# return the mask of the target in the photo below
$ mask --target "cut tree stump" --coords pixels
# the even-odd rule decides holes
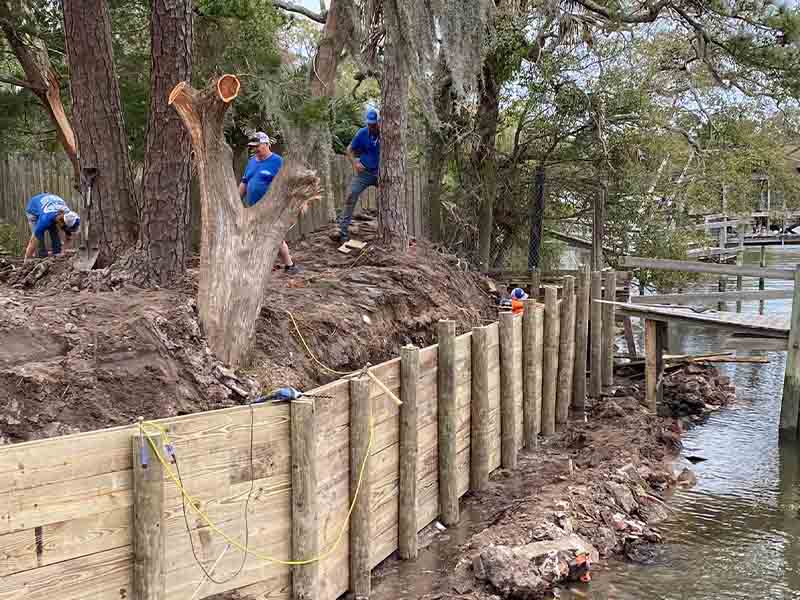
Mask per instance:
[[[212,81],[204,90],[195,90],[186,82],[179,83],[170,94],[169,103],[174,106],[191,135],[200,190],[202,228],[198,302],[199,316],[211,350],[224,362],[236,367],[243,362],[254,336],[256,319],[261,309],[264,290],[281,244],[303,207],[321,198],[319,179],[299,157],[300,148],[288,152],[283,166],[271,185],[268,194],[253,207],[244,207],[240,199],[237,180],[234,174],[231,149],[224,140],[224,119],[229,106],[239,93],[240,83],[234,75],[224,75]]]

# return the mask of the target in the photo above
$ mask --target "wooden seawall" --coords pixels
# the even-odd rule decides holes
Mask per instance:
[[[413,399],[406,415],[374,380],[340,379],[309,393],[331,397],[308,404],[260,404],[160,420],[157,424],[173,444],[188,501],[170,475],[177,474],[166,449],[160,451],[168,463],[164,468],[150,450],[143,466],[141,448],[150,446],[136,425],[7,446],[0,449],[0,600],[106,600],[110,599],[187,600],[232,590],[270,599],[307,598],[330,600],[368,585],[369,571],[401,547],[405,555],[414,556],[413,534],[440,517],[443,499],[440,478],[452,478],[459,498],[473,485],[483,486],[486,474],[504,466],[513,468],[524,438],[526,394],[543,394],[524,384],[526,356],[542,358],[541,350],[524,342],[542,343],[542,335],[525,335],[521,315],[487,326],[452,338],[452,361],[441,362],[440,345],[402,351],[409,368],[403,368],[400,357],[372,368],[372,373],[397,397]],[[454,382],[455,411],[439,410],[439,386],[445,374]],[[441,462],[441,418],[454,433],[452,467]],[[363,466],[368,503],[355,503],[352,519],[360,519],[353,532],[346,521]],[[251,550],[238,575],[244,554],[219,532]],[[218,583],[208,580],[195,561],[192,543],[198,558]],[[367,447],[354,448],[368,438],[371,442],[367,463],[359,462]],[[350,405],[368,398],[372,411],[357,410]],[[544,366],[557,371],[544,376],[556,378],[560,360],[548,360]],[[403,500],[403,544],[399,544],[401,496]],[[572,406],[584,407],[584,399],[572,395]],[[316,548],[315,556],[300,554],[299,548]],[[303,496],[293,495],[293,481],[302,487]],[[571,379],[572,364],[562,379]],[[558,312],[544,319],[560,319]],[[574,324],[583,332],[586,323]]]

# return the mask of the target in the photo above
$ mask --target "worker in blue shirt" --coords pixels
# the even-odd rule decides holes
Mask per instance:
[[[355,174],[351,184],[351,188],[340,223],[339,241],[343,243],[349,240],[349,227],[352,221],[352,216],[361,194],[369,187],[378,185],[380,157],[380,118],[377,110],[372,108],[366,112],[366,127],[360,129],[351,142],[347,150],[347,154],[353,166]]]
[[[252,207],[266,196],[271,184],[283,165],[283,160],[281,156],[271,151],[271,140],[265,132],[256,132],[250,139],[248,146],[254,149],[254,153],[247,165],[239,187],[239,193],[246,207]],[[287,244],[284,240],[279,251],[279,255],[285,267],[285,271],[290,274],[296,274],[300,272],[300,268],[294,263]]]
[[[79,229],[80,221],[78,214],[71,210],[62,198],[54,194],[46,193],[41,193],[31,197],[26,206],[26,215],[32,234],[26,249],[25,256],[26,260],[34,256],[38,249],[38,256],[42,258],[47,257],[47,250],[44,239],[47,231],[51,240],[52,255],[57,255],[61,253],[62,247],[60,232],[63,231],[68,242],[73,233]]]

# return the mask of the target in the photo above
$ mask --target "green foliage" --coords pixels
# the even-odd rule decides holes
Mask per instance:
[[[14,256],[18,256],[22,255],[24,248],[24,242],[19,238],[15,225],[0,222],[0,254],[6,254]]]

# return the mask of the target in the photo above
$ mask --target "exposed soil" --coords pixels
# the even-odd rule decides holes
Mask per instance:
[[[399,256],[371,243],[363,253],[340,254],[329,237],[333,227],[292,246],[295,260],[305,271],[290,277],[281,270],[271,278],[257,328],[250,367],[233,374],[209,352],[198,322],[195,303],[196,271],[191,271],[178,290],[138,289],[124,270],[73,271],[69,256],[23,263],[0,259],[0,407],[0,445],[130,423],[140,416],[150,419],[216,409],[241,403],[261,391],[289,384],[305,391],[338,377],[321,369],[308,355],[287,311],[291,311],[306,343],[322,363],[337,371],[350,371],[397,356],[401,345],[411,342],[424,346],[433,342],[432,327],[441,318],[455,319],[462,331],[492,316],[490,298],[482,291],[480,277],[457,270],[454,260],[421,241],[406,255]],[[374,221],[361,221],[351,231],[355,237],[372,243],[377,230]]]
[[[130,423],[140,416],[151,419],[242,404],[261,391],[288,384],[306,390],[339,377],[316,364],[309,352],[335,371],[350,371],[397,356],[400,346],[410,342],[423,346],[433,342],[433,325],[442,318],[456,319],[461,331],[497,316],[481,278],[458,270],[458,261],[421,242],[400,257],[375,245],[376,223],[363,220],[351,230],[355,237],[371,243],[364,252],[341,255],[329,237],[334,228],[314,234],[292,246],[295,261],[305,269],[301,275],[273,274],[257,326],[250,367],[234,372],[218,361],[207,347],[195,310],[196,272],[191,269],[179,289],[140,289],[123,268],[76,273],[68,257],[29,263],[0,259],[0,445]],[[669,463],[679,450],[682,430],[733,398],[730,382],[711,367],[690,365],[671,371],[665,382],[667,415],[651,416],[642,406],[642,392],[636,377],[590,408],[587,421],[578,420],[531,452],[522,453],[517,471],[498,471],[485,492],[469,495],[463,504],[464,524],[443,533],[433,525],[423,536],[431,544],[414,564],[389,560],[376,570],[373,599],[399,600],[403,598],[492,600],[537,598],[554,586],[567,585],[572,573],[569,555],[557,550],[535,558],[524,557],[532,542],[555,543],[573,534],[591,543],[601,558],[620,554],[634,560],[647,560],[649,545],[661,541],[656,524],[670,514],[663,495],[672,485],[692,485],[692,473],[673,474]]]

